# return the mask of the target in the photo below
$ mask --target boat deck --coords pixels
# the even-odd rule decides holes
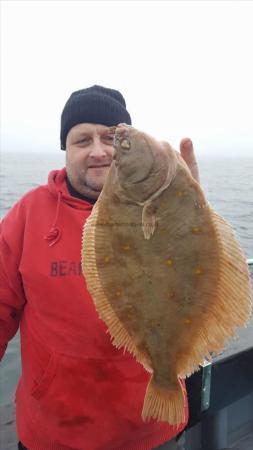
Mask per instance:
[[[252,450],[253,448],[253,431],[235,443],[232,447],[232,449],[237,450]]]

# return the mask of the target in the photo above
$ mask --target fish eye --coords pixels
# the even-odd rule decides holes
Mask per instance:
[[[130,141],[127,139],[123,139],[120,144],[121,146],[121,148],[129,150],[131,147]]]

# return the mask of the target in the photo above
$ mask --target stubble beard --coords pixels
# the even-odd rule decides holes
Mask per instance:
[[[86,174],[86,176],[80,179],[79,180],[79,187],[80,185],[79,191],[83,191],[81,193],[86,196],[93,198],[98,198],[98,197],[102,190],[106,179],[107,173],[109,171],[105,171],[104,173],[99,176],[92,176],[92,174]]]

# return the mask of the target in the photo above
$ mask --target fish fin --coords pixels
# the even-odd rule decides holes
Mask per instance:
[[[179,425],[185,422],[186,417],[185,402],[185,389],[179,379],[165,387],[160,387],[155,381],[153,374],[147,387],[142,413],[142,420],[147,421],[151,418],[161,421],[167,422],[173,425]]]
[[[146,355],[138,349],[133,340],[117,316],[106,297],[102,287],[97,268],[95,244],[95,234],[97,225],[99,205],[99,199],[93,208],[93,213],[87,219],[83,229],[82,242],[81,262],[83,275],[84,275],[88,290],[91,295],[99,316],[105,323],[112,338],[113,345],[118,348],[123,348],[133,354],[134,357],[143,365],[146,370],[150,371],[151,364]],[[84,248],[85,250],[86,258],[84,258]]]
[[[214,249],[214,254],[209,256],[217,266],[217,278],[210,284],[204,286],[206,298],[208,299],[208,305],[201,329],[196,325],[196,333],[191,338],[191,345],[192,351],[187,354],[183,351],[181,357],[177,362],[177,373],[183,377],[189,376],[195,371],[205,358],[210,359],[210,354],[217,354],[222,351],[232,337],[235,335],[238,328],[246,326],[250,318],[252,307],[252,294],[249,270],[245,256],[230,224],[221,217],[215,211],[211,210],[211,214],[218,244],[216,249]]]
[[[235,234],[233,229],[228,222],[212,210],[212,216],[218,239],[220,243],[221,251],[219,257],[219,276],[217,288],[218,297],[214,305],[215,322],[218,326],[217,317],[221,319],[222,328],[225,338],[230,337],[233,333],[235,328],[245,326],[250,317],[252,306],[252,291],[251,287],[250,274],[245,255]]]
[[[150,239],[150,238],[153,234],[155,230],[156,222],[156,218],[155,214],[156,210],[154,206],[150,203],[148,203],[144,205],[142,213],[142,228],[144,235],[145,239]]]

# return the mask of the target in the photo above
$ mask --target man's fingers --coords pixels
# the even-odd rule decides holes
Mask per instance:
[[[195,157],[192,141],[188,138],[184,138],[180,143],[180,153],[182,157],[186,163],[189,168],[194,179],[199,182],[199,174],[197,161]]]

